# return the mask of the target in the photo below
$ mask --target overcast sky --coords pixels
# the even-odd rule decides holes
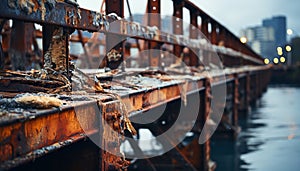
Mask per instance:
[[[260,25],[263,18],[271,18],[272,16],[283,15],[287,16],[287,20],[288,28],[294,29],[294,34],[300,35],[300,0],[190,0],[195,4],[230,30],[238,36],[240,29],[252,26]],[[146,5],[147,0],[129,0],[131,7],[132,13],[144,13],[146,8],[145,3]],[[88,8],[94,10],[99,11],[101,0],[78,0],[81,7]],[[162,13],[166,15],[172,15],[173,9],[171,0],[161,0],[162,6]],[[185,21],[189,23],[189,20]],[[125,11],[125,16],[127,13]]]

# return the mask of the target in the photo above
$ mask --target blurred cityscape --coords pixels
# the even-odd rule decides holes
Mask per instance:
[[[298,47],[300,47],[300,37],[293,29],[287,28],[287,17],[280,15],[278,16],[274,16],[271,18],[267,18],[263,20],[261,25],[255,26],[251,26],[241,30],[240,33],[240,37],[242,42],[248,44],[252,49],[263,57],[266,64],[272,63],[277,64],[281,64],[289,66],[300,66],[300,52]]]
[[[241,42],[245,43],[251,47],[255,52],[261,55],[264,59],[265,64],[273,63],[277,65],[294,66],[300,66],[300,37],[296,31],[290,28],[287,28],[287,22],[288,18],[283,15],[279,15],[268,18],[263,19],[261,25],[251,26],[245,28],[240,30],[240,35]],[[165,32],[172,32],[172,19],[170,16],[166,16],[161,19],[161,30]],[[136,22],[142,23],[145,22],[145,18],[144,14],[134,14],[132,18]],[[184,30],[184,34],[187,36],[189,28],[188,23]]]

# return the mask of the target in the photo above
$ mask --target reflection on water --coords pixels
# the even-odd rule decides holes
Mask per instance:
[[[268,91],[263,96],[257,106],[252,108],[252,111],[246,116],[241,117],[240,113],[239,123],[242,128],[240,136],[236,142],[228,140],[212,140],[211,145],[212,148],[211,159],[217,162],[217,171],[236,171],[240,170],[275,171],[280,171],[284,170],[293,171],[300,171],[300,88],[282,87],[269,87]]]

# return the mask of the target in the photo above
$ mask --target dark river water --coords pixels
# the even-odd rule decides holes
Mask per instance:
[[[290,87],[269,87],[267,91],[249,113],[244,115],[240,114],[239,123],[242,129],[237,141],[225,140],[211,140],[211,159],[217,163],[217,171],[236,171],[240,170],[271,171],[300,171],[300,88]]]

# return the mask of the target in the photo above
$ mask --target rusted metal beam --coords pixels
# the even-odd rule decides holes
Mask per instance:
[[[2,46],[2,44],[0,41],[0,70],[3,70],[4,68],[5,62],[5,58]]]
[[[206,16],[201,16],[202,20],[201,29],[202,33],[206,36],[209,41],[210,39],[208,29],[209,18],[205,17]]]
[[[189,29],[190,34],[191,35],[189,35],[191,39],[198,39],[198,16],[196,12],[197,11],[194,11],[190,10],[190,31]],[[199,58],[198,51],[197,49],[192,49],[190,52],[190,64],[188,65],[193,66],[197,66],[199,65],[199,61],[198,56]]]
[[[0,45],[0,70],[3,70],[4,69],[5,61],[5,57],[2,45],[3,40],[1,40]],[[0,33],[2,36],[2,31],[5,24],[6,24],[7,20],[1,19],[0,20]]]
[[[68,44],[69,40],[69,34],[67,30],[65,30],[61,27],[53,27],[49,36],[44,36],[44,40],[48,40],[50,36],[50,40],[44,42],[48,45],[48,49],[45,44],[46,49],[44,52],[44,67],[46,68],[50,68],[56,71],[58,71],[62,73],[67,73],[68,71],[69,66],[68,59],[69,53],[68,48],[69,48]]]
[[[106,10],[106,12],[107,14],[114,13],[116,14],[122,18],[124,18],[124,0],[105,0]]]
[[[148,16],[149,26],[153,27],[153,26],[157,27],[157,29],[161,30],[161,15],[160,17],[161,9],[161,0],[148,0],[147,7],[147,12],[151,14],[149,15]]]
[[[212,30],[211,35],[211,43],[215,45],[217,45],[218,41],[218,37],[217,33],[218,35],[217,30],[218,28],[216,23],[211,23]]]
[[[62,27],[69,27],[69,28],[85,30],[96,32],[98,31],[103,32],[107,32],[108,24],[116,20],[111,17],[105,16],[99,13],[80,8],[76,6],[64,3],[59,2],[55,3],[52,8],[50,4],[45,6],[46,12],[38,5],[36,7],[36,11],[31,11],[33,12],[27,14],[24,10],[17,7],[12,7],[8,5],[6,1],[1,5],[0,10],[1,10],[0,17],[11,19],[15,19],[39,23],[44,25],[49,24],[58,25]],[[197,44],[192,43],[187,39],[181,40],[177,37],[171,34],[161,32],[153,37],[150,32],[143,33],[142,35],[138,33],[142,30],[135,30],[129,28],[136,28],[134,23],[128,22],[124,20],[114,25],[119,25],[121,29],[110,30],[109,33],[120,35],[127,37],[132,37],[140,39],[150,40],[155,42],[168,43],[183,46],[190,46],[193,48],[199,48]],[[183,3],[190,3],[188,2],[178,1],[174,1],[175,5],[174,8],[179,8],[173,16],[177,15],[177,17],[182,18],[182,9],[184,5]],[[176,25],[175,23],[174,27],[182,31],[182,24]],[[143,30],[150,30],[146,27],[141,26],[140,28]],[[180,56],[180,50],[174,54]],[[176,29],[174,28],[175,34],[179,34],[179,32],[176,33]],[[249,53],[252,57],[254,53]],[[259,59],[255,55],[254,54],[254,58]],[[239,39],[235,38],[235,42]],[[208,18],[208,16],[201,16],[204,17]],[[179,49],[178,47],[173,49]],[[211,18],[208,19],[212,20]]]
[[[28,12],[24,9],[19,8],[19,5],[13,6],[7,2],[9,1],[2,1],[0,9],[1,11],[0,16],[1,18],[14,19],[21,20],[29,22],[34,22],[42,24],[48,24],[59,25],[63,27],[72,27],[84,30],[97,31],[100,26],[95,23],[90,22],[95,18],[95,22],[98,22],[97,17],[95,11],[94,13],[88,10],[83,9],[69,4],[58,2],[53,2],[53,4],[46,5],[43,1],[39,6],[38,3],[33,6],[34,10]]]
[[[201,27],[201,31],[208,41],[210,41],[210,35],[208,30],[209,18],[205,17],[206,16],[201,16],[202,20]],[[210,56],[210,52],[208,50],[204,50],[203,53],[203,58],[202,62],[204,65],[205,66],[209,66],[210,62],[211,62],[210,59],[211,61]]]
[[[87,146],[83,146],[83,143],[80,144],[80,152],[82,152],[82,156],[74,156],[74,152],[75,150],[71,147],[78,143],[86,141],[88,137],[86,136],[91,136],[98,133],[90,131],[90,132],[86,131],[85,134],[76,134],[69,137],[61,141],[48,146],[45,146],[36,150],[31,151],[23,156],[17,156],[12,160],[8,160],[1,162],[0,167],[1,170],[24,170],[41,169],[46,170],[44,169],[55,170],[65,168],[73,168],[70,170],[76,170],[80,171],[84,168],[86,170],[90,170],[87,168],[97,168],[98,164],[100,157],[99,153],[100,149],[93,148],[92,151],[87,151],[90,150]],[[53,163],[59,163],[62,158],[66,162],[65,164],[53,167]],[[85,154],[90,153],[88,161],[84,159]],[[55,159],[51,159],[51,156],[56,155],[55,153],[59,153],[58,154]],[[66,151],[69,153],[63,155],[61,151]],[[87,167],[87,164],[91,164],[90,163],[94,165],[90,167]],[[65,160],[67,155],[69,163]],[[98,161],[92,160],[94,156]],[[76,155],[80,155],[77,150]],[[92,158],[91,153],[95,154]],[[61,154],[64,157],[60,158]],[[91,147],[91,144],[88,145]],[[78,166],[81,166],[79,169]],[[91,163],[91,159],[93,163]]]
[[[1,31],[2,36],[2,45],[3,51],[7,52],[9,48],[10,42],[10,28],[8,20],[6,20],[6,23],[5,21],[2,29],[3,33],[3,35]]]
[[[126,63],[126,67],[131,67],[131,64],[132,58],[130,58],[131,54],[131,51],[130,51],[132,47],[132,44],[131,44],[127,42],[126,42],[124,46],[124,62]]]
[[[225,46],[226,48],[226,39],[224,27],[220,27],[219,25],[219,38],[218,45],[221,46]]]
[[[122,63],[124,59],[123,56],[124,51],[123,46],[124,38],[120,37],[119,35],[111,34],[107,33],[109,34],[106,34],[106,55],[103,62],[106,64],[101,64],[101,67],[107,67],[111,69],[117,69]],[[111,14],[113,13],[118,16],[122,18],[124,17],[124,0],[107,0],[105,1],[106,9],[106,14]],[[119,61],[110,60],[108,54],[109,52],[113,52],[114,51],[118,52],[121,56],[121,57],[119,60]],[[110,29],[115,30],[121,30],[121,26],[119,22],[115,20],[114,24],[112,24]]]
[[[121,122],[121,118],[124,114],[122,113],[120,105],[121,105],[119,101],[111,101],[113,102],[108,102],[102,105],[102,118],[103,116],[102,127],[103,133],[101,139],[102,137],[101,147],[105,149],[106,150],[103,150],[101,154],[102,158],[101,169],[102,171],[113,170],[119,170],[126,169],[130,163],[120,156],[122,156],[120,150],[122,135],[121,137],[122,131],[121,124],[126,124]],[[106,124],[103,123],[106,122]]]
[[[41,110],[32,110],[30,114],[17,117],[12,114],[8,114],[8,117],[1,117],[0,124],[1,127],[0,132],[0,159],[1,163],[5,161],[13,160],[17,157],[26,155],[35,150],[66,140],[74,135],[85,134],[78,119],[80,117],[82,122],[85,121],[87,126],[84,131],[98,132],[99,124],[99,115],[98,108],[95,102],[86,102],[84,103],[78,103],[77,106],[76,113],[72,106],[66,107],[62,107],[61,109]],[[17,167],[15,165],[11,167]]]
[[[239,112],[246,112],[248,111],[247,100],[247,95],[246,97],[247,92],[246,91],[247,87],[246,82],[247,76],[246,72],[243,74],[239,75],[239,89],[238,87],[239,91],[239,103],[240,101],[238,108],[239,106]]]
[[[109,120],[115,116],[118,118],[118,114],[121,114],[119,100],[114,100],[107,94],[97,93],[95,94],[86,94],[81,97],[95,100],[89,101],[81,101],[67,102],[66,105],[59,109],[22,111],[27,115],[14,115],[10,113],[1,117],[0,122],[0,163],[6,162],[10,163],[19,157],[25,156],[34,151],[45,148],[59,142],[63,142],[75,135],[90,132],[96,134],[106,135],[102,145],[107,146],[113,142],[118,142],[114,147],[115,153],[119,152],[120,138],[117,133],[120,131],[119,120]],[[186,84],[186,96],[205,91],[204,96],[201,96],[201,116],[199,130],[201,129],[208,118],[211,111],[210,102],[210,90],[211,86],[216,86],[227,83],[219,80],[219,75],[212,75],[212,78],[207,78],[203,75],[188,77],[187,80],[182,80],[181,76],[172,76],[172,81],[163,81],[158,84],[154,84],[149,87],[142,87],[138,89],[133,89],[126,92],[129,94],[120,93],[121,98],[129,113],[129,117],[133,117],[151,109],[183,97],[179,86]],[[106,170],[117,162],[120,158],[102,151],[103,160],[99,161],[101,169]],[[209,142],[201,145],[201,154],[203,161],[201,161],[203,167],[208,167],[209,155]],[[238,75],[245,73],[245,68],[235,69],[227,71],[228,78],[238,78]],[[107,122],[110,127],[114,128],[114,133],[107,131],[110,129],[101,129],[106,131],[102,134],[99,129],[102,125],[101,120]],[[253,70],[252,74],[261,74],[253,71],[263,71],[269,69],[266,67],[249,67],[248,71]],[[232,81],[235,79],[229,79],[226,81]],[[122,160],[125,166],[127,162]],[[84,120],[84,125],[81,124]]]
[[[156,42],[179,43],[174,39],[170,39],[171,35],[164,33],[160,36],[158,34],[156,38],[151,37],[149,33],[140,34],[141,30],[149,30],[144,26],[139,26],[140,30],[135,30],[137,29],[137,25],[124,20],[118,24],[123,24],[123,30],[112,30],[108,31],[106,26],[108,26],[109,22],[113,22],[115,21],[114,17],[107,16],[99,13],[81,8],[68,4],[59,2],[55,3],[55,8],[49,8],[46,6],[47,15],[43,16],[46,18],[41,18],[41,12],[38,5],[37,7],[37,11],[27,14],[23,11],[17,8],[12,8],[7,6],[7,0],[1,4],[0,8],[1,12],[0,14],[0,18],[14,19],[37,23],[44,25],[45,24],[71,28],[74,29],[85,30],[93,32],[108,32],[119,35],[147,40],[158,41]],[[116,10],[111,10],[107,12],[113,12]],[[6,46],[3,46],[4,50],[6,50]],[[110,1],[107,3],[111,3],[115,1]]]
[[[148,20],[147,18],[148,24],[149,26],[154,27],[155,27],[160,30],[161,24],[161,14],[160,16],[161,10],[161,4],[160,0],[148,0],[147,6]],[[161,67],[161,51],[160,53],[161,45],[163,44],[158,44],[160,43],[150,41],[149,43],[148,41],[149,58],[149,62],[151,67]]]
[[[182,1],[180,0],[173,0],[173,18],[172,22],[173,28],[173,34],[178,35],[183,35],[183,7],[184,5]],[[176,57],[180,57],[183,49],[181,46],[175,45],[174,45],[173,49],[173,53]]]
[[[226,41],[227,41],[231,42],[228,44],[232,44],[234,42],[236,46],[229,46],[232,48],[236,50],[242,49],[242,52],[246,54],[250,55],[257,59],[261,59],[261,57],[256,53],[248,46],[247,45],[243,45],[237,37],[224,26],[216,21],[216,20],[211,17],[206,13],[190,1],[188,0],[181,0],[184,4],[185,7],[190,10],[197,11],[201,17],[205,18],[209,18],[210,22],[213,24],[217,24],[224,29],[224,30],[228,35]]]
[[[33,25],[32,23],[26,23],[22,21],[20,21],[14,20],[11,32],[10,43],[9,56],[11,60],[13,70],[26,70],[26,65],[29,65],[29,60],[30,58],[26,56],[32,51],[31,49],[32,43],[33,45],[32,39],[34,30]]]
[[[86,30],[95,32],[98,31],[106,32],[106,30],[109,21],[115,21],[111,17],[105,16],[99,13],[80,8],[71,4],[64,3],[60,2],[53,3],[46,5],[43,3],[39,4],[35,4],[33,10],[29,10],[29,12],[23,9],[16,6],[9,5],[7,1],[5,1],[1,4],[0,11],[1,9],[0,17],[2,18],[23,20],[29,22],[34,22],[42,24],[49,24],[58,25],[62,27],[68,27],[76,29]],[[134,37],[141,39],[148,39],[155,41],[168,42],[172,44],[178,44],[182,46],[186,46],[192,43],[179,42],[175,39],[169,39],[173,36],[169,34],[162,33],[154,38],[149,38],[152,36],[138,36],[127,29],[127,25],[134,25],[127,22],[123,21],[123,29],[113,33],[125,36]],[[242,52],[262,61],[260,57],[247,46],[238,41],[240,40],[225,28],[226,33],[228,34],[230,39],[227,41],[232,41],[239,45],[237,46],[242,48]],[[180,9],[184,6],[188,7],[188,9],[192,6],[191,9],[199,12],[201,17],[209,19],[211,23],[218,23],[206,14],[201,11],[201,9],[193,7],[194,5],[189,5],[192,3],[185,0],[182,0],[173,2],[181,6]],[[229,46],[235,50],[239,50],[239,48],[233,46]],[[180,16],[179,12],[173,16],[178,15]],[[113,12],[117,10],[112,10],[109,12]],[[111,1],[112,4],[116,1]],[[219,24],[221,28],[223,26]]]
[[[232,120],[232,124],[236,129],[234,138],[235,137],[237,137],[238,131],[237,133],[238,127],[238,123],[239,103],[240,105],[239,98],[239,78],[238,74],[234,74],[233,92],[233,103]]]
[[[203,105],[204,109],[203,110],[204,114],[202,117],[201,122],[202,120],[201,126],[202,124],[202,128],[204,128],[205,122],[210,118],[210,114],[212,113],[211,103],[212,97],[211,93],[212,89],[212,79],[210,78],[206,78],[205,82],[205,86],[204,107]],[[208,166],[210,159],[210,143],[208,138],[206,137],[209,135],[205,135],[205,136],[207,140],[204,144],[201,145],[202,150],[202,154],[201,163],[204,171],[205,170],[209,170],[209,164]],[[207,132],[206,134],[208,134]]]

